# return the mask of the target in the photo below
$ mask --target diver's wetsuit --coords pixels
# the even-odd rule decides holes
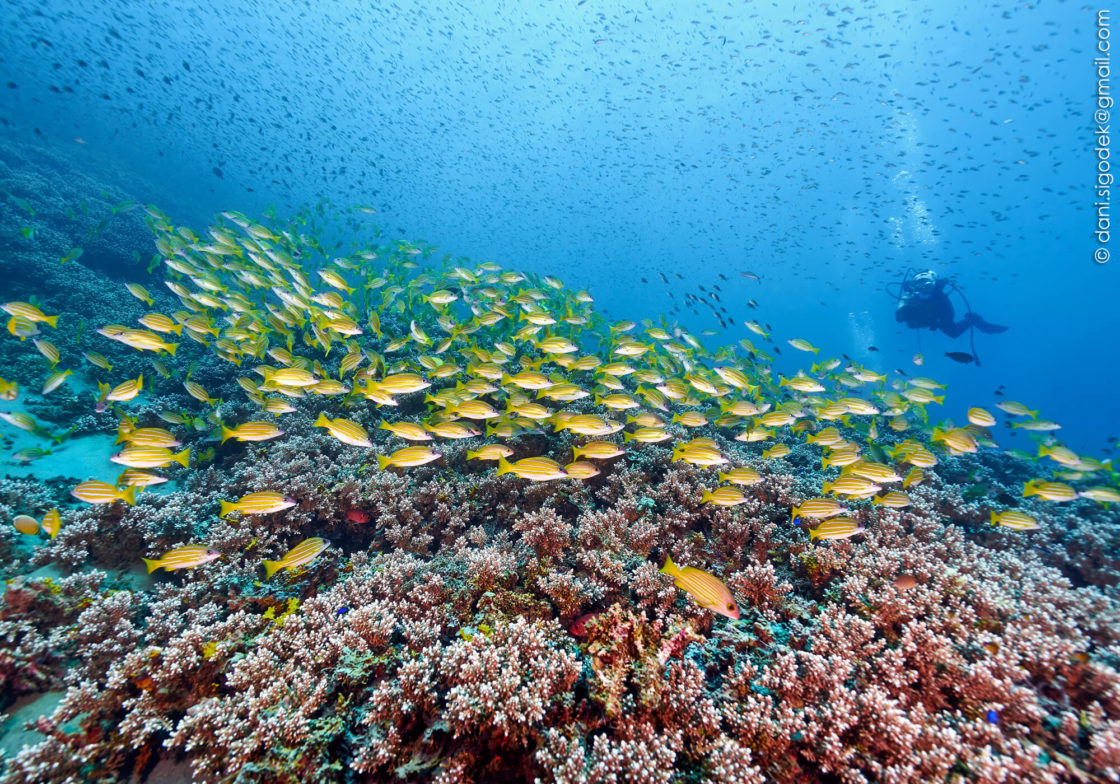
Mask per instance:
[[[896,320],[916,329],[927,328],[933,330],[939,330],[951,338],[957,338],[970,327],[975,327],[985,333],[1005,332],[1006,327],[987,322],[976,313],[968,312],[961,321],[956,321],[953,306],[945,289],[949,284],[949,280],[938,280],[927,295],[921,296],[912,292],[903,294],[896,309]]]

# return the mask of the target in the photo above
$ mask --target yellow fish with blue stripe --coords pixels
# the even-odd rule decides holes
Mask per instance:
[[[361,425],[351,420],[343,418],[338,418],[334,420],[329,419],[324,413],[320,413],[313,426],[326,428],[336,439],[344,443],[367,448],[372,447],[372,443],[367,432]]]
[[[19,301],[15,301],[1,304],[0,308],[11,316],[21,318],[32,323],[44,323],[53,328],[57,328],[58,315],[50,316],[45,315],[38,307],[30,303]]]
[[[309,563],[320,555],[330,544],[330,540],[320,537],[313,537],[299,543],[278,560],[262,560],[266,573],[266,579],[271,578],[279,569],[291,569]]]
[[[248,422],[231,429],[223,425],[221,429],[222,443],[232,438],[240,441],[258,442],[272,439],[284,434],[275,424],[267,422]]]
[[[392,466],[403,467],[414,467],[423,465],[438,459],[442,456],[442,453],[430,449],[426,447],[407,447],[394,451],[390,456],[377,455],[379,470],[383,471]]]
[[[676,586],[685,591],[702,607],[735,620],[739,619],[740,615],[736,602],[725,584],[709,573],[694,567],[679,568],[667,553],[665,564],[659,571],[672,577]]]
[[[497,475],[512,473],[520,477],[534,481],[545,481],[566,478],[567,474],[557,461],[544,457],[533,457],[525,458],[515,463],[509,463],[504,457],[499,459]]]
[[[222,555],[219,551],[207,548],[201,545],[186,545],[168,551],[158,559],[143,559],[148,569],[149,574],[160,568],[164,568],[168,571],[187,568],[192,568],[216,559]]]
[[[281,493],[273,491],[260,491],[246,495],[235,501],[220,501],[221,510],[220,516],[225,517],[234,512],[239,512],[243,514],[268,514],[283,511],[292,507],[298,503],[296,500]]]

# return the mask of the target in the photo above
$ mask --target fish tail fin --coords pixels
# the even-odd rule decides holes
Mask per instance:
[[[624,443],[628,443],[630,441],[635,437],[633,433],[628,432],[624,432],[623,436],[624,438]]]
[[[181,335],[182,329],[182,324],[173,324],[170,328],[173,333],[177,335]]]
[[[497,475],[500,476],[507,473],[511,473],[513,469],[512,465],[503,457],[499,457],[499,465]]]
[[[236,503],[222,500],[220,503],[221,507],[220,516],[225,517],[232,512],[236,510]]]
[[[159,559],[152,559],[142,558],[147,567],[149,575],[150,574],[163,565]]]
[[[820,534],[818,529],[813,529],[809,531],[810,535],[810,540],[811,542],[818,538],[822,534]]]
[[[189,468],[190,447],[188,447],[174,456],[174,460],[180,463],[185,468]]]
[[[234,433],[231,429],[223,425],[221,428],[222,437],[220,442],[224,444],[229,438],[233,437]]]
[[[330,425],[330,420],[326,417],[324,412],[320,412],[318,416],[313,425],[319,427],[325,427]]]
[[[171,356],[175,356],[177,349],[179,344],[175,343],[165,343],[164,347],[168,352]]]
[[[990,523],[993,527],[998,524],[998,519],[997,514],[994,510],[990,510]]]
[[[679,576],[679,569],[673,562],[670,555],[666,552],[666,558],[665,563],[658,573],[664,573],[674,577]]]
[[[702,496],[701,503],[708,503],[712,497],[712,493],[706,489],[702,489]]]
[[[261,562],[265,569],[266,575],[266,579],[270,579],[284,564],[280,561],[275,561],[265,560]]]
[[[389,457],[378,455],[377,458],[379,470],[384,471],[391,464],[391,460]]]
[[[57,314],[53,316],[48,316],[43,319],[49,326],[53,328],[57,328],[57,321],[59,317]]]
[[[130,506],[134,506],[136,502],[136,498],[137,486],[130,486],[129,488],[121,492],[120,499],[124,501]]]

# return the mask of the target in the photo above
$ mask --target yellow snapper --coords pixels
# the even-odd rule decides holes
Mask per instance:
[[[261,491],[247,494],[236,501],[220,501],[221,508],[220,516],[225,517],[236,511],[245,514],[268,514],[286,510],[296,505],[297,501],[278,492],[272,491]]]
[[[291,569],[311,562],[329,546],[329,540],[319,537],[313,537],[299,543],[278,560],[263,560],[262,564],[266,571],[266,579],[271,578],[279,569]]]
[[[379,470],[386,470],[389,466],[410,467],[420,466],[440,458],[442,454],[426,447],[405,447],[394,452],[388,456],[377,455]]]
[[[850,517],[835,517],[822,522],[815,528],[810,530],[810,541],[821,539],[829,540],[847,538],[856,535],[866,530]]]
[[[508,473],[513,473],[517,476],[535,481],[545,481],[565,478],[567,475],[562,468],[559,463],[549,458],[543,457],[528,457],[514,463],[509,462],[504,458],[499,458],[498,476]]]
[[[55,538],[61,529],[61,517],[57,508],[52,508],[44,517],[41,522],[41,529],[48,534],[51,539]]]
[[[798,517],[829,518],[849,510],[835,500],[826,498],[813,498],[805,501],[799,506],[794,507],[792,511],[792,519],[796,520]]]
[[[587,461],[573,461],[562,468],[569,478],[584,480],[589,479],[600,474],[600,470],[593,464]]]
[[[701,504],[710,503],[720,506],[730,507],[746,503],[748,499],[736,487],[720,487],[712,491],[702,488]]]
[[[135,398],[143,388],[143,375],[140,375],[138,378],[124,382],[110,389],[105,398],[106,400],[122,402],[131,400]]]
[[[188,545],[171,549],[157,559],[143,559],[148,569],[149,574],[160,568],[164,568],[169,571],[186,568],[192,568],[208,562],[220,557],[220,552],[207,548],[202,545]]]
[[[999,525],[1017,530],[1036,530],[1040,528],[1039,524],[1035,518],[1025,513],[1015,509],[1008,509],[1000,512],[990,511],[990,521],[992,526]]]
[[[268,422],[247,422],[232,429],[224,426],[221,427],[222,443],[231,438],[241,441],[249,441],[256,442],[263,441],[278,437],[284,433],[275,425]]]
[[[399,437],[412,441],[428,441],[432,439],[432,435],[419,424],[411,422],[401,422],[391,423],[386,421],[382,421],[379,426],[380,429],[388,430]]]
[[[577,460],[581,457],[586,457],[598,459],[606,459],[623,455],[625,451],[614,444],[607,442],[591,442],[581,447],[573,447],[573,458]]]
[[[53,328],[57,327],[58,316],[47,316],[36,306],[26,302],[16,301],[0,304],[0,309],[14,317],[19,317],[33,323],[38,322],[46,323]]]
[[[71,491],[71,495],[86,503],[97,504],[106,504],[121,500],[130,505],[136,505],[136,487],[130,487],[120,492],[114,486],[107,483],[95,480],[88,480],[79,484]]]
[[[189,447],[178,453],[174,453],[169,449],[163,447],[149,446],[131,446],[110,457],[110,461],[133,468],[152,468],[165,466],[172,462],[177,462],[186,469],[189,463],[190,449]]]
[[[468,460],[479,460],[496,461],[502,458],[507,458],[514,453],[514,449],[502,444],[488,444],[476,450],[468,450],[466,456]]]
[[[872,503],[876,505],[881,505],[890,508],[903,508],[911,505],[911,499],[904,493],[897,491],[890,491],[880,496],[876,496],[872,498]]]
[[[1037,496],[1050,501],[1061,502],[1070,501],[1077,497],[1076,491],[1068,485],[1060,482],[1051,482],[1038,479],[1033,479],[1026,482],[1024,488],[1022,497]]]
[[[739,619],[740,615],[735,601],[725,584],[709,573],[694,567],[679,568],[667,553],[665,564],[659,571],[672,577],[676,586],[685,591],[702,607],[735,620]]]

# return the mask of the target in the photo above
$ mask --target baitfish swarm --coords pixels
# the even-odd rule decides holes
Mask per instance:
[[[712,350],[674,323],[605,322],[587,291],[570,291],[560,280],[504,269],[495,263],[426,265],[432,252],[410,243],[309,263],[324,250],[310,237],[253,223],[241,213],[225,212],[204,238],[170,224],[160,209],[146,207],[167,276],[165,283],[182,308],[139,318],[140,327],[107,323],[96,329],[101,336],[154,356],[157,372],[176,359],[183,337],[197,344],[192,363],[203,352],[244,372],[236,381],[263,418],[237,423],[217,419],[220,402],[188,377],[182,388],[203,407],[194,413],[219,428],[222,441],[266,441],[283,436],[281,417],[301,411],[315,416],[314,424],[349,446],[374,447],[362,424],[324,410],[381,411],[380,428],[409,443],[448,439],[483,439],[469,459],[495,461],[498,474],[510,473],[530,481],[583,480],[599,475],[594,462],[625,456],[626,446],[603,440],[621,433],[624,444],[672,442],[672,459],[707,467],[730,463],[710,437],[685,438],[667,429],[671,423],[691,431],[710,428],[741,441],[762,443],[801,435],[823,449],[822,466],[839,468],[839,478],[822,484],[822,492],[847,500],[872,498],[889,483],[904,482],[894,466],[913,466],[904,485],[917,484],[921,470],[937,466],[936,447],[953,456],[996,446],[989,429],[997,421],[985,408],[969,408],[966,425],[930,424],[926,406],[944,401],[943,385],[929,378],[894,379],[839,359],[824,360],[790,378],[774,378],[769,353],[747,340]],[[117,439],[130,445],[111,459],[136,470],[178,463],[187,468],[190,450],[170,451],[181,443],[166,431],[136,422],[120,404],[134,400],[144,391],[144,377],[111,379],[112,367],[101,354],[85,354],[98,378],[97,410],[112,404],[120,419]],[[792,510],[811,522],[810,540],[846,538],[865,531],[836,500],[817,497]],[[566,431],[594,440],[573,449],[570,461],[544,454],[508,462],[503,439]],[[1116,486],[1097,484],[1080,488],[1039,478],[1025,482],[1023,493],[1058,502],[1086,496],[1105,504],[1120,501]],[[158,474],[123,474],[117,488],[96,482],[82,482],[72,494],[87,503],[134,502],[129,489],[162,481]],[[59,323],[30,302],[8,302],[8,332],[23,340]],[[1063,476],[1086,483],[1108,466],[1048,442],[1038,450],[1067,469]],[[404,446],[376,459],[379,470],[414,467],[441,459],[431,446]],[[1059,427],[1017,402],[999,403],[1018,428],[1046,433]],[[287,508],[277,493],[260,487],[259,501],[223,502],[223,516],[229,508],[257,514]],[[413,422],[393,416],[399,396],[423,392],[429,414]],[[746,499],[734,484],[703,491],[702,502],[734,507]],[[1019,511],[992,509],[991,523],[1029,531],[1035,520]],[[910,503],[906,494],[893,489],[875,502],[899,508]],[[791,447],[781,442],[759,451],[767,461],[787,457]],[[54,344],[36,339],[35,344],[53,368],[61,360]],[[885,447],[878,443],[880,428],[912,435]],[[141,284],[126,283],[128,293],[151,306],[155,300]],[[791,338],[788,345],[814,355],[821,350],[802,338]],[[25,429],[34,427],[25,414],[6,413],[7,421]],[[53,373],[44,394],[63,384],[71,370]],[[175,424],[181,415],[168,411],[163,420]]]

